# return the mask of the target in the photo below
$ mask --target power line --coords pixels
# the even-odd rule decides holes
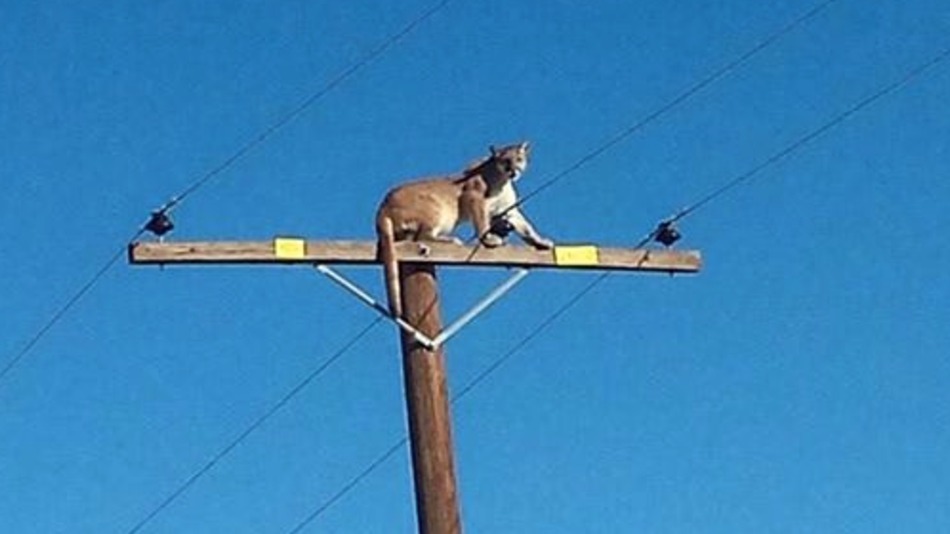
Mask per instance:
[[[746,52],[700,80],[659,108],[632,125],[619,132],[585,155],[572,165],[558,173],[504,211],[502,215],[524,204],[530,199],[573,172],[579,169],[652,122],[681,104],[706,87],[731,72],[794,29],[812,19],[837,0],[826,0],[759,42]],[[552,313],[527,335],[480,373],[452,399],[453,404],[462,398],[538,335],[609,276],[610,272],[605,272]],[[377,468],[392,456],[406,443],[408,437],[404,436],[341,489],[291,530],[289,534],[296,534],[321,515]],[[644,246],[654,239],[657,231],[653,230],[636,247]],[[476,236],[477,240],[469,259],[475,256],[481,245],[481,236]]]
[[[672,220],[679,220],[733,188],[804,147],[811,141],[842,123],[848,118],[889,94],[893,93],[943,61],[950,57],[950,48],[942,51],[930,60],[914,68],[898,80],[880,89],[788,145],[748,171],[739,175],[677,214]],[[611,273],[607,271],[599,275],[543,320],[523,338],[508,350],[500,355],[463,387],[452,399],[453,405],[479,385],[565,313],[609,277]],[[403,436],[367,467],[293,529],[289,534],[296,534],[326,511],[407,443],[407,437]],[[659,227],[645,235],[634,248],[640,248],[650,243],[658,235]]]
[[[341,72],[304,100],[296,107],[281,117],[256,137],[241,147],[229,157],[194,181],[179,194],[173,197],[152,214],[152,218],[140,227],[139,231],[126,242],[133,242],[152,228],[152,223],[170,224],[166,216],[168,212],[211,180],[222,173],[255,148],[262,144],[275,133],[301,115],[309,108],[358,72],[376,60],[400,41],[413,32],[416,28],[447,6],[452,0],[442,0],[423,11],[398,31],[390,35],[356,62]],[[31,352],[38,343],[104,276],[127,251],[124,245],[103,264],[88,281],[61,306],[27,343],[0,371],[0,382],[25,357]]]
[[[680,220],[739,185],[753,178],[766,168],[778,162],[840,124],[855,114],[884,97],[898,90],[929,70],[947,59],[950,54],[950,47],[942,51],[928,61],[917,66],[909,71],[902,77],[896,81],[881,88],[832,118],[817,128],[805,134],[790,144],[784,149],[764,160],[758,165],[722,185],[679,212],[671,219],[672,223]]]
[[[296,534],[300,532],[314,520],[316,519],[359,484],[365,478],[382,465],[408,442],[408,436],[403,436],[389,447],[384,453],[379,456],[351,480],[292,529],[288,534]]]
[[[98,270],[73,294],[53,314],[25,345],[0,371],[0,383],[16,367],[23,358],[27,356],[50,331],[66,314],[72,308],[89,292],[126,253],[127,249],[123,246],[104,262]],[[141,236],[144,230],[140,230],[132,237],[132,241]]]
[[[309,96],[296,107],[281,117],[252,140],[242,146],[229,157],[200,177],[154,212],[151,218],[131,241],[140,236],[153,223],[161,227],[168,225],[162,232],[172,229],[166,213],[267,140],[274,134],[299,116],[345,81],[376,60],[427,20],[447,6],[451,0],[442,0],[423,11],[398,31],[392,34],[356,62]],[[297,385],[234,440],[221,450],[208,462],[191,476],[130,530],[129,534],[137,532],[167,507],[303,389],[380,322],[381,318],[376,318],[338,351]],[[118,254],[107,268],[117,261]]]
[[[525,195],[515,204],[505,210],[507,212],[521,205],[575,171],[581,168],[643,128],[690,99],[699,92],[738,68],[758,54],[772,45],[789,33],[808,22],[838,0],[825,0],[763,39],[745,52],[702,78],[660,107],[640,120],[617,133],[586,154],[573,164],[544,182],[537,188]]]
[[[139,531],[164,510],[259,428],[319,376],[371,331],[376,326],[381,322],[383,317],[379,316],[369,323],[339,349],[325,360],[292,388],[277,402],[266,411],[234,439],[213,456],[210,460],[197,470],[127,532],[133,534]]]
[[[580,169],[632,135],[684,103],[710,85],[734,71],[791,32],[814,18],[838,0],[825,0],[761,40],[745,52],[693,83],[685,90],[633,124],[618,132],[584,155],[574,163],[545,181],[538,187],[522,197],[516,202],[502,211],[500,217],[521,206],[572,173]],[[473,258],[480,248],[483,235],[476,235],[472,239],[475,245],[469,259]]]
[[[452,403],[457,403],[508,360],[517,353],[575,305],[605,279],[610,275],[610,271],[606,271],[595,277],[592,282],[585,286],[549,315],[519,341],[508,350],[497,358],[458,391],[453,397]]]
[[[301,115],[309,108],[362,69],[376,60],[400,41],[413,32],[416,28],[447,6],[452,0],[443,0],[423,11],[398,31],[390,35],[355,63],[341,72],[291,110],[254,138],[242,146],[229,157],[197,179],[177,195],[172,198],[158,210],[163,213],[169,211],[221,173],[226,170],[285,126]]]
[[[2,381],[6,376],[37,344],[85,294],[90,291],[126,252],[125,246],[114,254],[95,272],[93,276],[77,290],[47,321],[26,344],[0,371],[0,381]]]
[[[594,281],[583,288],[542,321],[523,338],[495,360],[467,383],[452,397],[451,403],[453,406],[509,359],[540,334],[551,324],[571,308],[608,276],[610,272],[606,272],[596,277]],[[324,513],[374,471],[382,465],[408,442],[408,437],[405,435],[396,441],[383,453],[376,458],[341,488],[293,528],[287,534],[297,534]]]

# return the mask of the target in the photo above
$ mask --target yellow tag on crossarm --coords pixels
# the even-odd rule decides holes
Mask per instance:
[[[555,260],[556,265],[562,265],[566,266],[575,265],[597,265],[599,260],[597,247],[592,245],[582,245],[578,246],[556,246],[554,250]]]
[[[274,239],[274,251],[276,259],[303,259],[305,256],[305,249],[306,247],[304,239],[279,237]]]

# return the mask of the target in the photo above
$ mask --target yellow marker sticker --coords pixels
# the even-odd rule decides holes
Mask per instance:
[[[274,251],[276,259],[303,259],[305,256],[305,249],[306,247],[304,239],[294,238],[277,237],[274,241]]]
[[[599,259],[598,250],[596,246],[590,245],[582,245],[578,246],[556,246],[554,250],[556,265],[562,265],[566,266],[577,265],[598,265]]]

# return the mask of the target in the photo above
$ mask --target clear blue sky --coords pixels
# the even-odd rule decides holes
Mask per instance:
[[[469,533],[706,532],[950,532],[950,285],[948,240],[950,66],[940,65],[684,221],[682,247],[702,249],[706,268],[696,277],[618,275],[608,279],[455,406],[454,426],[464,525]],[[0,247],[0,366],[11,360],[53,313],[125,242],[149,212],[226,158],[434,2],[430,0],[319,2],[6,2],[0,8]],[[815,1],[454,1],[398,44],[179,206],[173,239],[268,239],[277,234],[371,239],[373,211],[385,189],[401,179],[459,169],[493,144],[529,139],[536,148],[521,188],[530,190],[815,5]],[[372,318],[372,313],[307,268],[133,268],[121,262],[0,382],[0,533],[125,533]],[[737,70],[533,199],[525,208],[540,230],[558,241],[631,245],[660,219],[738,175],[949,45],[950,8],[945,0],[839,1]],[[146,526],[146,533],[285,533],[402,436],[405,426],[396,335],[389,325],[379,326]],[[454,340],[448,349],[451,388],[457,391],[591,280],[591,274],[537,272]],[[309,526],[305,532],[412,532],[415,524],[408,456],[402,450]],[[444,317],[457,315],[504,276],[494,271],[454,270],[443,272]],[[378,271],[363,268],[352,275],[381,295]]]

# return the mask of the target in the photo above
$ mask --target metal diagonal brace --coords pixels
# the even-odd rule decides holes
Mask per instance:
[[[503,296],[529,273],[528,269],[524,268],[516,268],[514,273],[504,282],[493,290],[469,310],[443,330],[433,341],[436,346],[440,346],[457,333],[462,328],[491,305]]]
[[[434,350],[442,345],[477,316],[503,296],[530,272],[525,268],[516,268],[511,276],[482,299],[466,312],[437,335],[435,339],[431,339],[402,318],[391,314],[389,309],[358,286],[338,272],[323,264],[316,264],[315,268],[370,307],[396,324],[402,329],[411,334],[415,340],[429,349]]]
[[[391,320],[404,330],[412,335],[416,341],[423,345],[430,350],[435,350],[437,346],[434,341],[400,317],[392,315],[389,309],[355,284],[336,271],[325,265],[321,264],[316,264],[315,268],[350,293],[385,317]]]

